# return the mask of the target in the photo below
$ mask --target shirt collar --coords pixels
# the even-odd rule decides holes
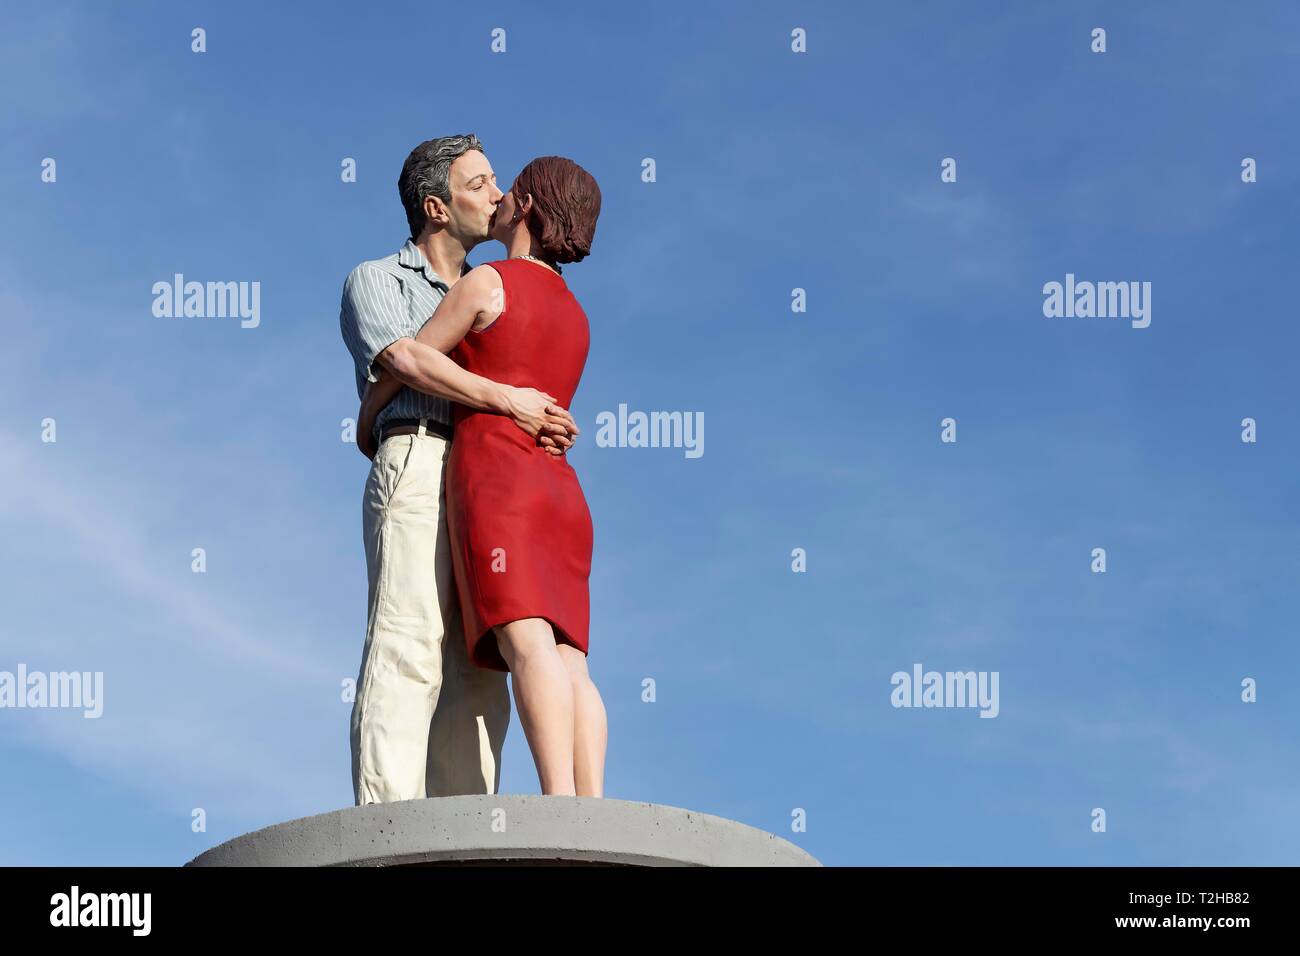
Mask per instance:
[[[443,286],[446,290],[447,284],[433,269],[420,249],[413,240],[408,238],[398,253],[398,261],[400,265],[415,270],[423,271],[429,282]],[[466,274],[470,268],[467,260],[461,275]]]

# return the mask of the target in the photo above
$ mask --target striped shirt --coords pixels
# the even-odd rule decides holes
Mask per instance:
[[[414,242],[408,239],[397,253],[381,259],[366,261],[354,268],[345,281],[340,312],[340,327],[344,341],[354,360],[358,398],[362,395],[367,382],[375,380],[373,366],[376,356],[402,337],[414,337],[436,309],[449,286],[436,274]],[[451,425],[450,401],[403,386],[391,403],[379,413],[376,423],[376,439],[380,427],[389,420],[428,418]]]

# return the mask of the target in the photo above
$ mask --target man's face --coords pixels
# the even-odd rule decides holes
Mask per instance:
[[[458,157],[452,164],[449,171],[451,202],[448,208],[449,216],[448,231],[463,241],[467,249],[489,239],[493,214],[502,198],[502,192],[497,188],[495,175],[490,164],[483,153],[477,150],[470,150]]]

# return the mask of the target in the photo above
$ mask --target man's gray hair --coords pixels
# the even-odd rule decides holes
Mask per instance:
[[[450,205],[451,199],[449,180],[450,165],[459,157],[470,150],[484,151],[482,145],[474,133],[442,137],[425,141],[414,148],[405,161],[398,181],[399,193],[405,210],[412,239],[418,238],[426,222],[423,206],[426,197],[432,195]]]

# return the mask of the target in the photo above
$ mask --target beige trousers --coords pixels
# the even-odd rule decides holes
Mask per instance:
[[[500,760],[510,714],[510,699],[505,673],[477,667],[468,661],[454,580],[442,485],[450,444],[440,436],[430,433],[390,437],[382,443],[372,464],[363,499],[363,528],[369,580],[368,625],[351,721],[351,747],[354,796],[357,805],[448,795],[496,793],[500,784]]]

